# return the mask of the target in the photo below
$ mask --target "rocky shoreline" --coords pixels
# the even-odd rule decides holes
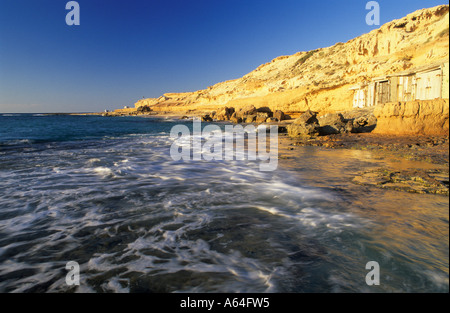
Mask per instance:
[[[204,122],[224,122],[250,124],[274,124],[279,126],[280,140],[280,158],[288,158],[287,151],[295,155],[295,150],[301,147],[309,146],[330,149],[347,149],[369,151],[381,159],[392,159],[414,161],[429,165],[422,168],[406,169],[381,167],[370,171],[357,173],[351,181],[355,184],[415,193],[449,195],[449,136],[435,135],[401,135],[379,134],[372,131],[376,128],[377,120],[373,113],[373,108],[355,109],[347,112],[327,114],[320,116],[315,112],[308,111],[295,114],[287,114],[281,111],[272,112],[269,108],[256,108],[252,105],[238,109],[225,107],[218,112],[213,111],[205,113],[193,112],[187,112],[180,114],[146,111],[145,107],[131,116],[162,117],[176,119],[192,119],[197,118]]]
[[[347,133],[300,140],[291,138],[286,135],[281,140],[280,158],[285,158],[289,155],[295,155],[295,151],[300,147],[311,146],[326,149],[350,149],[370,152],[374,157],[380,160],[393,160],[390,166],[382,166],[375,169],[355,173],[351,183],[366,186],[371,186],[384,189],[390,189],[405,192],[427,194],[433,194],[449,196],[449,136],[407,136],[385,135],[369,133]],[[415,168],[403,168],[402,161],[418,162]]]
[[[311,146],[336,149],[348,149],[369,151],[381,159],[397,159],[401,164],[401,160],[414,161],[421,167],[404,169],[400,167],[382,167],[366,172],[358,172],[351,182],[356,184],[413,193],[449,195],[449,137],[444,135],[402,135],[380,134],[372,132],[377,127],[377,120],[373,113],[374,108],[356,109],[347,112],[326,114],[321,116],[308,110],[295,119],[280,111],[272,112],[267,108],[257,109],[253,106],[248,106],[238,110],[231,108],[224,108],[220,113],[205,114],[200,117],[203,122],[221,121],[225,120],[235,123],[278,124],[280,135],[286,140],[281,140],[283,146],[281,150],[294,152],[299,146]]]
[[[128,108],[102,113],[106,116],[147,116],[191,119],[196,117],[204,122],[218,122],[262,124],[274,124],[279,126],[280,139],[283,143],[279,151],[291,152],[279,154],[281,159],[294,154],[298,147],[312,146],[321,149],[347,149],[367,151],[382,159],[397,159],[417,162],[417,168],[405,170],[394,166],[356,174],[354,183],[411,192],[448,194],[449,138],[448,61],[448,25],[449,5],[441,5],[433,8],[419,10],[400,19],[391,21],[368,33],[343,43],[339,42],[332,46],[275,58],[240,78],[218,83],[205,89],[191,92],[167,93],[157,98],[141,99],[135,103],[135,108]],[[419,95],[422,91],[412,81],[430,69],[437,70],[436,65],[442,70],[438,80],[426,88],[441,89],[438,97]],[[375,95],[375,84],[392,84],[389,90],[377,89],[382,93]],[[352,109],[355,105],[365,109]]]

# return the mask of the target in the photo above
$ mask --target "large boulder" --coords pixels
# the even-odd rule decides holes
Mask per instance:
[[[273,115],[269,112],[257,112],[257,113],[256,117],[255,122],[259,124],[266,122],[266,120],[272,116]]]
[[[285,120],[285,116],[284,112],[281,111],[281,110],[277,110],[273,113],[273,117],[277,119],[278,121],[282,121]]]
[[[263,115],[257,115],[255,122],[258,124],[260,124],[266,122],[266,120],[270,117]]]
[[[312,123],[308,124],[304,123],[305,124],[291,124],[286,127],[287,129],[288,135],[293,138],[306,137],[308,137],[306,138],[318,136],[320,133],[320,127],[318,123]]]
[[[270,118],[267,118],[266,122],[269,123],[274,123],[279,121],[277,119],[273,117],[268,117]]]
[[[270,108],[268,107],[261,107],[257,109],[257,112],[260,113],[267,113],[271,115],[268,117],[272,117],[272,112]]]
[[[229,107],[225,107],[216,112],[215,118],[220,121],[225,121],[230,120],[231,117],[235,111],[234,107],[228,108]]]
[[[248,116],[244,116],[242,120],[246,123],[251,123],[255,122],[257,116],[255,115],[246,115]]]
[[[236,114],[233,114],[231,118],[230,119],[231,122],[236,124],[241,123],[243,122],[241,121],[243,121],[241,117],[237,117]]]
[[[213,121],[212,117],[208,114],[201,116],[201,121],[204,122],[211,122]]]
[[[320,127],[315,113],[308,110],[298,118],[291,124],[287,126],[287,131],[289,136],[293,138],[304,137],[314,137],[320,135]]]
[[[321,135],[328,135],[344,133],[348,133],[352,131],[353,127],[353,122],[345,120],[344,116],[340,113],[332,113],[323,116],[319,118],[320,131]]]
[[[377,121],[376,117],[373,115],[364,115],[366,116],[361,116],[353,120],[353,132],[355,133],[359,133],[370,132],[376,127]]]
[[[309,110],[304,113],[298,118],[293,121],[293,124],[299,125],[306,124],[310,124],[317,123],[318,125],[317,114]]]
[[[152,111],[152,110],[148,105],[145,105],[138,107],[137,110],[138,113],[147,113]]]
[[[272,117],[272,114],[268,112],[257,112],[257,117],[263,117],[267,119],[267,118]]]
[[[249,105],[240,109],[235,112],[236,113],[236,117],[241,118],[245,118],[243,117],[249,115],[253,115],[257,114],[257,110],[254,105]]]
[[[373,131],[377,124],[377,120],[373,113],[375,107],[368,107],[366,108],[362,108],[354,109],[350,111],[343,113],[344,117],[347,122],[352,122],[352,133],[365,133]]]
[[[364,116],[361,116],[355,119],[354,118],[353,125],[356,129],[357,128],[366,126],[368,123],[368,117]]]

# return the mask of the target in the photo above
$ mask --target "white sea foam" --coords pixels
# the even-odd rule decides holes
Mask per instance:
[[[449,283],[449,278],[448,274],[441,272],[440,272],[433,270],[426,270],[425,273],[430,281],[434,284],[439,288],[445,289],[445,287],[448,287]]]
[[[88,165],[90,165],[101,162],[101,159],[97,158],[92,158],[87,161]]]
[[[339,287],[355,290],[351,275],[346,278],[336,273],[344,272],[370,253],[381,259],[386,256],[377,250],[389,251],[389,243],[377,242],[376,254],[364,240],[369,232],[359,233],[371,224],[334,190],[304,186],[301,178],[294,178],[282,169],[272,173],[262,173],[256,164],[244,161],[200,162],[174,162],[169,156],[169,148],[173,140],[163,134],[157,136],[131,136],[112,145],[77,148],[32,152],[24,157],[18,154],[18,160],[0,172],[2,194],[0,198],[0,231],[2,235],[0,250],[0,275],[13,278],[0,282],[0,291],[26,292],[41,284],[51,292],[69,291],[65,281],[65,262],[79,260],[81,268],[81,284],[76,292],[92,292],[97,291],[128,292],[137,286],[130,281],[142,279],[161,282],[168,290],[176,292],[261,292],[296,291],[308,285],[308,276],[316,279],[311,285],[329,287],[330,281],[346,279]],[[419,266],[412,271],[425,283],[448,290],[448,280],[437,271],[425,271]],[[388,261],[409,269],[393,252]],[[323,272],[331,262],[336,269],[333,273]],[[316,160],[306,158],[300,166],[307,166]],[[411,281],[405,276],[405,286],[411,287]],[[339,256],[334,258],[333,251],[339,251]],[[185,143],[190,145],[191,136]]]
[[[114,176],[114,173],[110,168],[106,167],[97,167],[93,169],[94,172],[99,175],[103,177]]]
[[[129,281],[128,279],[124,279],[112,278],[112,279],[102,285],[104,289],[115,293],[129,293],[130,291],[129,287],[124,287],[123,288],[122,283],[129,285]]]
[[[20,139],[16,140],[11,140],[6,142],[6,144],[11,145],[17,145],[32,144],[33,142],[33,140],[29,139]]]

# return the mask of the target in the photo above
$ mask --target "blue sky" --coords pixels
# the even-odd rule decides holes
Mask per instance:
[[[80,26],[66,26],[66,0],[0,0],[0,112],[94,112],[130,106],[143,97],[157,97],[167,92],[182,92],[203,89],[222,81],[238,78],[276,57],[333,45],[338,42],[344,42],[379,27],[366,25],[366,1],[358,0],[337,1],[333,0],[312,1],[292,0],[127,0],[79,0],[80,10]],[[448,3],[444,1],[424,0],[380,0],[381,25],[420,9]]]

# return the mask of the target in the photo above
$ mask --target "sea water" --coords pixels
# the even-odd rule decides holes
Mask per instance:
[[[28,114],[0,114],[0,292],[322,292],[449,292],[448,257],[449,234],[448,197],[405,193],[355,185],[350,181],[355,172],[385,163],[364,151],[330,150],[312,147],[297,148],[293,159],[280,159],[277,171],[261,173],[258,162],[233,160],[223,161],[174,161],[169,154],[174,140],[169,135],[173,126],[182,123],[189,126],[190,122],[158,118],[79,116]],[[380,267],[380,285],[370,286],[366,282],[366,263],[376,261]],[[67,285],[67,262],[79,263],[79,285]]]

